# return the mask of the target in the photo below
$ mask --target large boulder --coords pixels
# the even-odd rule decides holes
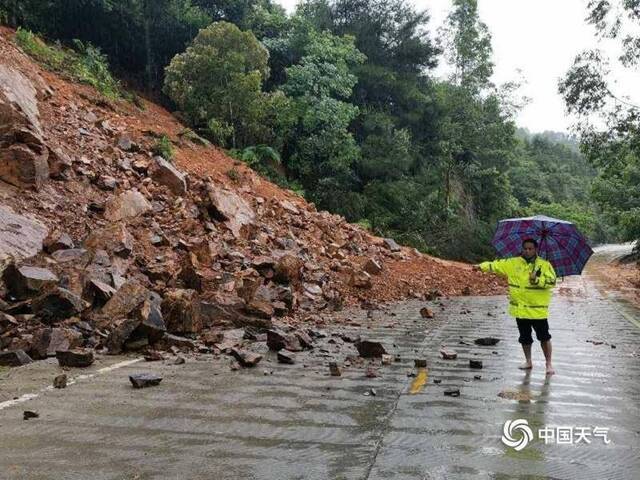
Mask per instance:
[[[105,207],[105,219],[113,221],[118,221],[136,217],[148,212],[152,209],[151,203],[137,190],[128,190],[112,198]]]
[[[58,277],[48,269],[30,266],[18,266],[12,264],[4,270],[2,278],[10,294],[18,300],[22,300],[54,286],[59,282]]]
[[[125,258],[130,255],[134,247],[134,239],[123,223],[120,222],[109,225],[103,229],[99,229],[92,233],[84,242],[85,247],[95,252],[98,250],[103,250],[110,254],[113,254]]]
[[[158,183],[165,186],[176,195],[181,196],[186,193],[187,189],[186,175],[180,171],[169,162],[160,156],[156,156],[154,159],[154,163],[151,174],[153,179]]]
[[[188,333],[199,333],[202,329],[202,322],[200,312],[200,299],[198,294],[195,290],[187,289],[176,289],[168,291],[165,295],[161,306],[164,319],[167,329],[171,333],[185,334]]]
[[[99,317],[104,320],[107,324],[111,321],[127,318],[131,318],[136,316],[135,312],[143,305],[145,301],[149,299],[151,294],[148,289],[135,280],[127,282],[113,294],[110,300],[105,304],[100,312]]]
[[[91,305],[70,291],[60,287],[57,287],[46,292],[32,301],[32,310],[43,322],[48,324],[60,321],[78,315]]]
[[[39,186],[49,177],[49,169],[48,162],[49,152],[42,138],[42,129],[39,122],[39,114],[36,88],[28,78],[16,69],[0,63],[0,179],[19,187],[32,185]]]
[[[248,202],[234,192],[221,188],[209,183],[207,189],[210,205],[209,209],[212,216],[218,220],[223,221],[236,238],[246,237],[253,228],[255,220],[255,213]]]
[[[43,241],[46,237],[48,233],[47,227],[37,220],[26,216],[16,214],[14,211],[7,207],[0,205],[0,275],[6,267],[14,261],[19,261],[36,255],[43,249]]]

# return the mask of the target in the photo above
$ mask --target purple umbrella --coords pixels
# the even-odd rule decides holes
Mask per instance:
[[[593,252],[586,240],[573,223],[541,215],[530,217],[500,220],[492,242],[500,257],[510,257],[520,255],[522,247],[522,241],[528,238],[532,238],[538,242],[538,254],[550,262],[558,276],[579,275]]]

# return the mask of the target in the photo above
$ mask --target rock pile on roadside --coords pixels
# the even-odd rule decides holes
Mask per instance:
[[[397,298],[455,293],[466,285],[451,287],[437,279],[425,284],[423,279],[398,279],[398,264],[419,262],[422,269],[432,265],[434,276],[445,280],[448,266],[346,222],[342,217],[320,211],[291,192],[281,190],[212,147],[181,137],[184,127],[158,107],[147,103],[147,111],[140,111],[130,104],[106,101],[89,87],[74,85],[37,66],[10,41],[11,31],[0,30],[0,353],[0,360],[13,366],[82,348],[114,353],[159,348],[196,349],[217,345],[209,340],[224,329],[250,327],[263,334],[272,329],[274,322],[294,325],[301,319],[365,301],[375,306],[378,289],[387,282]],[[162,134],[169,136],[176,150],[174,159],[158,156],[155,145]],[[489,293],[500,285],[476,281],[479,275],[469,272],[457,276]],[[260,361],[237,351],[235,357],[248,364]],[[230,168],[240,172],[241,184],[226,174]]]

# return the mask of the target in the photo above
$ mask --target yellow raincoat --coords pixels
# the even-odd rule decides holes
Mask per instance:
[[[517,318],[530,319],[546,319],[548,315],[548,307],[551,299],[552,289],[556,283],[556,275],[551,263],[537,256],[534,262],[529,263],[521,256],[480,263],[480,269],[485,272],[492,272],[507,278],[509,287],[509,314]],[[540,275],[536,277],[535,283],[530,283],[529,273],[540,270]]]

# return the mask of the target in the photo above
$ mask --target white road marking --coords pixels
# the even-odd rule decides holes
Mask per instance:
[[[67,386],[72,385],[83,380],[92,378],[98,375],[106,373],[140,362],[143,358],[134,359],[123,361],[107,367],[104,367],[91,374],[82,374],[68,380]],[[14,406],[39,397],[43,393],[53,390],[54,386],[48,386],[43,388],[37,393],[28,393],[14,399],[2,402],[0,402],[0,410]]]

